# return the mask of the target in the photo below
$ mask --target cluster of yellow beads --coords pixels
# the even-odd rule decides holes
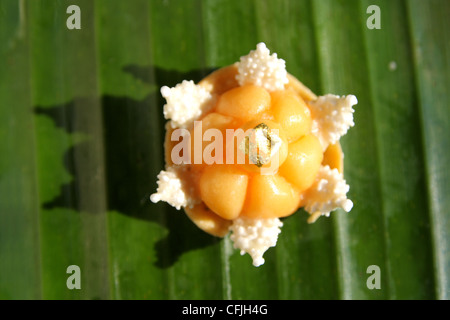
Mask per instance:
[[[266,130],[276,130],[276,137],[280,144],[277,150],[278,163],[271,174],[261,174],[261,170],[271,165],[267,162],[260,166],[251,162],[227,164],[225,156],[230,150],[230,141],[224,141],[223,153],[223,164],[191,164],[189,180],[195,185],[196,192],[203,203],[194,210],[188,210],[191,214],[206,215],[212,213],[225,220],[232,220],[238,217],[259,218],[268,218],[283,217],[293,214],[301,205],[301,194],[313,184],[324,157],[324,153],[319,141],[311,132],[311,112],[303,99],[291,88],[270,92],[261,87],[253,85],[236,86],[232,81],[216,89],[216,99],[213,107],[197,121],[202,121],[202,131],[198,133],[191,129],[191,141],[198,134],[204,134],[205,130],[213,128],[219,130],[226,138],[226,129],[241,129],[245,131],[263,125]],[[239,151],[239,146],[232,141],[232,152],[235,156]],[[203,142],[203,150],[208,147],[208,142]]]

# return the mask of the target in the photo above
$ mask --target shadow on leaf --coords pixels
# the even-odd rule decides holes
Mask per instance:
[[[148,198],[156,189],[156,176],[164,166],[163,148],[165,119],[163,118],[162,107],[164,103],[158,89],[140,100],[127,97],[103,95],[100,99],[81,97],[63,104],[43,107],[38,105],[34,109],[35,113],[51,118],[55,125],[70,134],[79,133],[88,135],[92,134],[86,127],[86,116],[95,108],[101,107],[101,113],[103,125],[104,169],[105,174],[107,210],[116,212],[134,218],[158,223],[169,230],[167,236],[156,243],[157,260],[154,264],[160,268],[170,267],[186,252],[215,244],[220,240],[200,231],[185,215],[166,204],[152,204]],[[66,169],[73,178],[71,182],[61,186],[57,197],[43,204],[44,209],[65,208],[96,214],[101,208],[96,203],[96,190],[89,190],[87,183],[94,173],[80,171],[74,158],[89,161],[89,152],[93,152],[88,139],[73,146],[66,151],[62,160]],[[128,73],[141,81],[159,88],[163,85],[173,86],[185,79],[197,82],[213,70],[196,70],[185,73],[156,67],[145,67],[130,65],[123,68],[124,72]],[[80,193],[85,198],[91,198],[90,201],[80,201]]]

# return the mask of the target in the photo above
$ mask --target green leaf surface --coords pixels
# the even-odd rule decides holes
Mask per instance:
[[[450,1],[443,0],[92,0],[1,0],[0,13],[0,299],[450,299],[450,169],[450,101],[448,90],[450,86]],[[341,141],[345,155],[345,174],[354,206],[350,213],[339,211],[310,225],[303,209],[286,218],[276,247],[266,252],[264,266],[254,268],[248,255],[240,256],[228,236],[221,240],[202,232],[182,213],[164,203],[152,204],[148,196],[156,190],[156,176],[163,167],[164,118],[159,88],[164,85],[173,86],[185,79],[198,81],[213,70],[239,60],[261,41],[286,61],[287,69],[318,94],[356,94],[355,125]],[[81,30],[66,27],[68,5],[77,5],[81,11]],[[67,288],[68,266],[79,265],[81,272],[81,290]],[[367,288],[368,266],[380,267],[381,289]],[[381,29],[368,29],[369,5],[380,7]]]

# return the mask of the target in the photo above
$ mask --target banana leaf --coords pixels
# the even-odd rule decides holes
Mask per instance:
[[[443,0],[75,0],[1,0],[0,9],[0,299],[450,299],[450,173],[450,97],[450,1]],[[228,236],[220,240],[201,231],[182,213],[164,203],[152,204],[148,198],[156,189],[156,176],[163,167],[164,121],[160,86],[174,86],[184,79],[198,81],[215,69],[234,63],[261,42],[265,42],[268,48],[286,61],[287,70],[318,94],[356,94],[355,125],[341,141],[345,157],[345,177],[354,206],[349,214],[339,210],[313,224],[307,224],[307,213],[301,209],[285,219],[276,247],[265,252],[265,265],[254,268],[248,255],[241,256]],[[69,288],[70,266],[79,266],[80,288]],[[78,7],[80,28],[71,28],[75,12],[68,5]],[[373,269],[378,272],[377,287],[370,286]]]

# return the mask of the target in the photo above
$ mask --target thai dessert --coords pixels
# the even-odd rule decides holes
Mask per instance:
[[[354,203],[346,197],[349,189],[343,174],[343,154],[339,141],[353,125],[353,106],[358,103],[354,95],[340,96],[329,94],[318,97],[297,79],[286,71],[285,61],[272,54],[264,43],[259,43],[255,49],[232,65],[216,70],[198,83],[186,80],[172,88],[165,86],[161,88],[161,94],[166,100],[163,110],[166,119],[165,156],[165,168],[157,176],[157,192],[151,195],[152,202],[164,201],[178,209],[182,209],[200,229],[217,237],[223,237],[228,234],[234,245],[243,254],[248,253],[252,258],[254,266],[261,266],[264,262],[263,254],[271,247],[275,246],[283,224],[280,218],[287,217],[302,207],[309,215],[308,222],[312,223],[321,216],[327,216],[338,207],[349,213]]]

